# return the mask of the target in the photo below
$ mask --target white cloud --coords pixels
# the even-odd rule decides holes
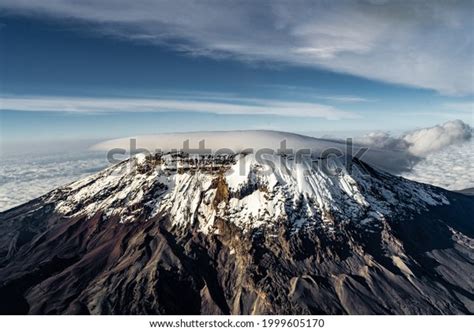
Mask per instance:
[[[356,142],[360,144],[382,149],[399,150],[406,150],[408,147],[408,143],[401,138],[397,137],[393,137],[390,133],[382,131],[375,131],[367,134],[361,137],[356,138]]]
[[[370,133],[357,139],[358,143],[387,150],[400,150],[405,151],[412,156],[419,157],[424,157],[431,153],[436,152],[448,146],[459,143],[462,143],[470,140],[472,136],[472,128],[467,124],[459,120],[455,120],[431,127],[413,130],[406,133],[398,137],[394,137],[388,133],[379,131]]]
[[[3,0],[1,6],[5,12],[34,15],[48,15],[56,18],[86,22],[102,33],[149,43],[167,44],[179,50],[193,54],[217,57],[230,56],[246,61],[271,61],[323,68],[387,82],[432,89],[448,94],[473,94],[474,84],[472,73],[474,46],[473,38],[472,1],[466,1],[331,1],[261,1],[249,2],[207,1],[156,1],[142,0],[128,1],[122,0],[93,2],[88,1],[46,0]]]
[[[0,109],[9,110],[32,111],[55,111],[78,112],[118,112],[122,111],[135,112],[167,112],[171,111],[192,112],[205,112],[219,114],[273,115],[284,116],[309,117],[323,118],[332,120],[344,118],[357,118],[357,114],[341,110],[329,105],[306,102],[297,102],[275,101],[264,99],[241,99],[235,98],[227,99],[223,97],[215,100],[163,99],[127,98],[95,98],[61,97],[5,97],[0,100]]]
[[[424,156],[442,149],[453,144],[468,141],[472,136],[472,130],[470,126],[459,120],[455,121],[452,121],[429,128],[421,129],[413,131],[402,136],[402,140],[406,142],[408,146],[408,152],[416,156]]]
[[[328,100],[340,103],[348,103],[352,104],[357,103],[364,103],[377,101],[376,99],[372,99],[354,95],[341,95],[333,94],[335,95],[321,93],[321,89],[312,87],[292,85],[272,84],[264,84],[259,86],[267,89],[271,89],[272,91],[277,90],[287,95],[295,96],[305,98],[319,99],[324,100]]]
[[[402,173],[402,176],[415,181],[422,182],[452,190],[460,190],[474,187],[474,156],[474,143],[470,140],[463,143],[452,145],[448,148],[443,149],[428,155],[418,163],[408,172]]]
[[[336,148],[343,152],[347,151],[345,141],[341,140],[323,140],[285,132],[254,130],[247,130],[243,131],[228,131],[194,132],[137,136],[109,140],[94,145],[92,149],[107,151],[115,148],[119,148],[129,151],[131,138],[136,139],[136,146],[151,151],[159,150],[166,151],[183,148],[183,141],[188,140],[190,145],[196,148],[200,140],[205,140],[205,147],[214,151],[221,148],[231,149],[236,152],[246,148],[252,148],[256,150],[266,148],[277,150],[281,141],[286,140],[287,147],[295,150],[304,149],[310,149],[313,153],[320,154],[322,150],[329,148]],[[381,132],[371,133],[362,137],[354,139],[356,152],[360,147],[370,147],[362,156],[362,160],[374,166],[395,174],[408,173],[415,165],[424,160],[427,156],[444,149],[470,141],[472,135],[470,126],[461,121],[456,120],[429,128],[425,128],[411,131],[396,138],[387,133]]]
[[[473,152],[472,128],[467,124],[459,120],[455,120],[431,127],[414,130],[397,137],[385,132],[374,132],[355,139],[357,143],[382,151],[379,158],[375,159],[381,167],[390,172],[402,175],[407,178],[451,189],[460,189],[474,187],[474,180],[471,175]]]
[[[9,156],[2,155],[0,162],[0,211],[6,210],[20,204],[40,196],[56,188],[103,169],[108,163],[104,153],[84,152],[72,152],[52,154],[48,151],[35,155],[21,154]]]

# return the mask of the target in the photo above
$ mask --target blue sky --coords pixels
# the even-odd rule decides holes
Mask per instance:
[[[247,3],[169,2],[101,2],[50,0],[40,1],[0,1],[0,91],[1,95],[0,132],[3,142],[96,139],[151,133],[182,131],[243,129],[270,129],[299,132],[374,130],[405,130],[432,125],[458,118],[473,126],[473,69],[472,2],[459,2],[450,7],[438,2],[417,3],[397,2],[374,4],[354,2],[329,5],[325,2],[299,2],[290,8],[288,2],[259,3],[251,6]]]

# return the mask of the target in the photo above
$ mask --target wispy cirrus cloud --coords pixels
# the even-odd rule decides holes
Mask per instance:
[[[111,112],[194,112],[211,113],[227,115],[271,115],[295,117],[308,117],[321,118],[333,120],[359,117],[356,113],[341,110],[332,106],[318,103],[281,101],[262,99],[231,98],[221,97],[209,100],[135,98],[96,98],[74,97],[3,97],[0,101],[0,109],[7,110],[30,111],[51,111],[92,113]]]
[[[288,85],[276,84],[266,84],[261,87],[276,91],[283,92],[286,94],[299,97],[299,98],[319,100],[333,101],[339,103],[361,103],[372,102],[376,101],[375,99],[363,97],[355,95],[348,95],[328,94],[322,93],[320,89],[311,87],[303,86]]]
[[[472,19],[472,1],[363,1],[258,1],[254,2],[208,1],[156,1],[142,0],[130,1],[120,0],[95,2],[89,1],[45,0],[41,1],[25,0],[3,0],[0,6],[4,13],[38,15],[85,23],[100,33],[148,43],[164,44],[192,55],[218,57],[231,57],[244,61],[262,61],[321,68],[386,82],[436,90],[445,94],[473,94],[474,84],[472,75],[474,46],[474,23]]]

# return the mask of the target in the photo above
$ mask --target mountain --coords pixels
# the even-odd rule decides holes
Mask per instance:
[[[292,135],[286,142],[299,149],[307,147],[311,153],[260,153],[263,147],[253,151],[243,150],[240,139],[221,133],[211,138],[217,145],[234,144],[226,153],[193,154],[166,150],[158,153],[140,154],[91,176],[57,189],[39,198],[0,214],[0,313],[20,314],[474,314],[474,198],[401,178],[380,170],[349,154],[325,153],[331,142]],[[283,137],[280,133],[255,132],[251,138],[258,142],[274,143]]]

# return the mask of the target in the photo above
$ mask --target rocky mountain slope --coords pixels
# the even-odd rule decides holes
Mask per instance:
[[[149,155],[139,155],[94,175],[57,189],[33,201],[0,214],[0,313],[40,314],[474,314],[474,198],[401,178],[373,168],[357,158],[268,154],[263,162],[256,154],[243,152],[194,156],[182,153],[163,152]]]

